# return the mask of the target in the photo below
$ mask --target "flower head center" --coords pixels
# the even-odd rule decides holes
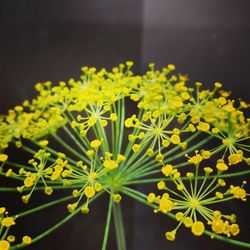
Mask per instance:
[[[233,138],[227,138],[223,140],[223,144],[230,147],[231,145],[232,147],[235,143],[235,139]]]
[[[154,129],[154,131],[156,135],[160,135],[162,132],[162,128],[158,127]]]
[[[195,208],[197,208],[199,205],[199,200],[196,198],[191,198],[189,202],[190,202],[190,207]]]

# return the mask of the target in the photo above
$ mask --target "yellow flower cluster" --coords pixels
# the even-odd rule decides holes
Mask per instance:
[[[143,75],[134,75],[131,69],[134,63],[129,61],[116,67],[109,71],[105,69],[98,70],[93,67],[81,67],[82,73],[79,80],[74,79],[56,84],[50,82],[38,83],[34,86],[38,94],[32,101],[26,101],[10,110],[6,115],[0,116],[0,175],[20,181],[16,188],[22,195],[21,199],[26,205],[36,190],[43,190],[54,201],[55,189],[70,189],[72,202],[66,205],[71,217],[79,211],[85,214],[89,213],[89,204],[102,193],[109,194],[113,203],[119,203],[122,199],[123,188],[130,185],[157,182],[157,187],[162,193],[158,195],[151,191],[148,196],[148,203],[155,207],[154,211],[167,214],[174,213],[178,224],[175,229],[166,233],[167,240],[175,240],[177,229],[182,225],[190,229],[195,236],[202,236],[208,224],[214,234],[222,234],[233,237],[239,233],[239,226],[235,222],[235,216],[223,214],[216,208],[211,210],[210,206],[233,199],[246,201],[248,194],[244,187],[245,181],[240,187],[231,183],[226,184],[225,176],[232,177],[234,171],[240,171],[240,166],[250,165],[250,137],[249,133],[250,119],[246,118],[242,111],[250,106],[242,100],[238,102],[231,99],[229,92],[221,90],[222,84],[216,82],[211,89],[205,89],[199,81],[192,87],[188,82],[188,76],[173,73],[175,66],[171,64],[157,71],[154,64],[150,64],[147,72]],[[15,224],[15,218],[1,216],[1,224],[5,229]],[[0,249],[10,249],[11,237],[0,241]],[[30,244],[32,239],[24,235],[23,244]],[[20,151],[24,157],[12,156],[14,150]],[[164,178],[160,179],[156,178],[157,174],[163,174]]]

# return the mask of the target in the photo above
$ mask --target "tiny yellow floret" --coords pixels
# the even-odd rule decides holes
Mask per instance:
[[[112,199],[113,197],[113,201],[116,203],[119,203],[121,201],[122,197],[120,194],[113,194]]]
[[[43,140],[39,142],[39,145],[42,147],[46,147],[48,144],[49,143],[48,140]]]
[[[115,121],[119,118],[118,117],[116,113],[111,113],[110,115],[110,119],[111,121]]]
[[[235,186],[231,185],[230,188],[230,193],[234,195],[233,196],[237,199],[240,199],[244,201],[246,201],[246,197],[247,193],[246,193],[245,189],[242,188],[238,186]]]
[[[7,239],[10,243],[14,242],[16,238],[15,237],[14,235],[8,235]]]
[[[8,228],[12,226],[13,225],[15,225],[15,221],[14,221],[13,217],[6,217],[2,219],[1,224],[3,226],[7,227]]]
[[[94,197],[95,193],[95,189],[91,186],[87,186],[86,188],[85,186],[84,193],[87,198],[91,198]]]
[[[164,168],[163,166],[161,170],[163,174],[167,177],[171,174],[172,174],[173,168],[174,167],[170,164],[165,165]]]
[[[104,168],[109,169],[107,170],[112,170],[118,167],[118,165],[116,161],[112,160],[105,160],[103,163]]]
[[[235,165],[239,163],[243,160],[243,155],[241,154],[237,153],[235,154],[231,154],[228,158],[229,164],[231,165]]]
[[[203,132],[208,132],[210,128],[210,125],[209,124],[204,122],[200,122],[197,127],[197,129]]]
[[[159,183],[158,181],[157,187],[159,190],[163,190],[166,186],[164,181],[160,181]]]
[[[191,229],[192,233],[196,236],[200,236],[204,233],[205,229],[203,222],[199,221],[195,221],[192,225]]]
[[[28,245],[29,243],[30,245],[32,241],[31,237],[30,237],[26,235],[26,237],[25,235],[22,239],[23,244]]]
[[[0,250],[9,250],[10,246],[10,243],[8,241],[4,240],[0,240]]]
[[[176,231],[169,231],[171,232],[166,232],[165,235],[166,239],[170,241],[174,241],[176,237]]]
[[[217,162],[216,168],[220,171],[224,171],[228,170],[228,166],[224,163],[223,162],[219,162],[218,164]]]
[[[98,139],[91,141],[90,146],[95,149],[97,150],[100,146],[102,142],[100,141],[102,140],[96,140]]]
[[[34,183],[34,178],[30,177],[26,177],[24,181],[25,188],[26,186],[27,188],[32,186]]]
[[[170,137],[170,141],[174,144],[175,144],[175,145],[180,143],[181,139],[180,141],[180,136],[176,134],[174,134]]]
[[[6,210],[6,208],[4,207],[0,207],[0,215],[2,215]]]
[[[154,193],[149,193],[147,197],[148,204],[149,203],[153,203],[155,201],[156,197]]]
[[[234,236],[238,235],[240,231],[239,226],[239,225],[234,223],[234,225],[233,223],[230,227],[230,233]]]
[[[136,153],[140,150],[141,146],[140,144],[134,144],[132,148],[133,152]]]
[[[4,154],[0,154],[0,162],[6,162],[8,158],[8,155]]]
[[[44,194],[51,195],[53,192],[53,188],[48,186],[47,186],[44,191],[46,193]]]

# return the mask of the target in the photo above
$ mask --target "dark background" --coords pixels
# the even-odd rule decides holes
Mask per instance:
[[[79,76],[81,66],[85,65],[110,68],[127,60],[133,60],[135,64],[135,71],[143,74],[149,62],[155,62],[158,68],[170,63],[175,63],[178,72],[187,73],[192,82],[201,81],[207,86],[217,81],[223,82],[225,89],[232,90],[233,97],[249,100],[250,32],[250,0],[244,0],[199,0],[101,0],[45,0],[41,1],[13,0],[0,0],[0,113],[6,113],[8,109],[26,99],[32,98],[34,94],[33,86],[37,82],[49,80],[55,82]],[[227,250],[239,248],[214,240],[209,241],[206,237],[198,238],[191,236],[190,232],[185,230],[178,231],[177,239],[173,244],[164,240],[164,232],[171,228],[171,221],[160,215],[154,215],[151,210],[129,201],[124,203],[128,245],[128,250],[167,249],[223,249]],[[105,217],[106,205],[102,199],[88,217],[77,217],[50,236],[29,249],[60,249],[64,250],[73,249],[99,249],[101,242]],[[249,205],[239,202],[235,202],[230,205],[229,210],[237,212],[239,222],[242,227],[241,239],[249,241],[250,229]],[[54,209],[42,215],[42,221],[53,220],[56,214],[60,214],[60,210]],[[116,249],[113,230],[109,250]],[[26,226],[36,231],[34,227],[40,227],[31,220]]]

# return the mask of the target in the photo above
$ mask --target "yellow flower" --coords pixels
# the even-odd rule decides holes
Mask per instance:
[[[192,164],[198,165],[203,159],[203,157],[199,154],[194,155],[196,156],[191,157],[188,161],[190,163],[194,163]]]
[[[8,227],[12,227],[11,226],[16,224],[13,218],[14,217],[7,217],[3,218],[1,222],[2,226]]]
[[[159,183],[158,181],[157,187],[160,191],[161,190],[165,188],[165,186],[166,186],[164,181],[160,181]]]
[[[8,157],[6,154],[0,154],[0,162],[4,162],[7,161]]]
[[[23,244],[28,245],[29,243],[30,245],[32,241],[31,237],[30,237],[26,235],[26,237],[25,235],[22,239]]]
[[[26,177],[24,181],[24,183],[25,187],[29,188],[30,187],[34,184],[34,178],[30,177]]]
[[[160,211],[164,212],[162,213],[167,213],[171,211],[173,209],[174,205],[174,203],[170,200],[168,195],[165,192],[161,198],[159,203],[159,207]]]
[[[153,203],[155,201],[156,197],[154,193],[149,193],[147,197],[147,201],[150,203]]]
[[[6,208],[4,207],[0,207],[0,215],[2,215],[6,210]]]
[[[239,226],[239,225],[234,223],[234,225],[233,223],[230,227],[230,231],[233,236],[234,236],[238,235],[240,231]]]
[[[116,113],[111,113],[110,115],[110,119],[111,121],[115,121],[119,118],[118,117]]]
[[[91,198],[94,197],[95,193],[95,189],[91,186],[87,186],[86,188],[85,186],[84,193],[85,194],[87,198]]]
[[[238,186],[235,186],[231,185],[230,188],[230,193],[233,194],[234,197],[238,199],[240,199],[244,201],[246,201],[246,194],[247,196],[245,189],[242,188]]]
[[[180,136],[176,134],[174,134],[170,137],[170,141],[174,144],[179,144],[180,142]]]
[[[49,143],[48,140],[43,140],[39,142],[39,145],[42,147],[46,147],[48,144]]]
[[[172,174],[173,168],[174,167],[170,164],[165,165],[164,168],[163,166],[161,170],[163,174],[167,177],[171,174]]]
[[[220,171],[224,171],[228,170],[228,166],[223,162],[218,162],[216,166],[216,168]]]
[[[92,142],[91,140],[90,146],[95,149],[97,150],[100,146],[102,142],[100,141],[102,140],[93,140]]]
[[[141,146],[140,144],[134,144],[132,148],[133,152],[136,153],[140,150]]]
[[[176,231],[174,230],[175,231],[166,232],[165,235],[166,239],[170,241],[174,241],[176,237]]]
[[[191,229],[192,233],[196,236],[201,236],[204,232],[205,228],[203,222],[199,221],[197,221],[193,223]]]
[[[235,165],[239,163],[243,160],[243,158],[242,154],[238,153],[234,153],[236,154],[231,154],[228,158],[229,164],[231,165]]]
[[[118,165],[116,161],[112,160],[105,160],[103,163],[104,168],[109,169],[107,170],[112,170],[118,167]]]
[[[4,240],[0,240],[0,250],[9,250],[10,246],[10,243],[8,241]]]
[[[197,127],[197,129],[204,132],[208,132],[210,128],[210,125],[209,124],[204,122],[200,122]]]
[[[112,199],[113,197],[113,201],[116,203],[119,203],[121,201],[122,197],[120,194],[113,194]]]
[[[47,195],[51,195],[53,193],[53,189],[54,188],[50,187],[47,186],[44,191]]]

